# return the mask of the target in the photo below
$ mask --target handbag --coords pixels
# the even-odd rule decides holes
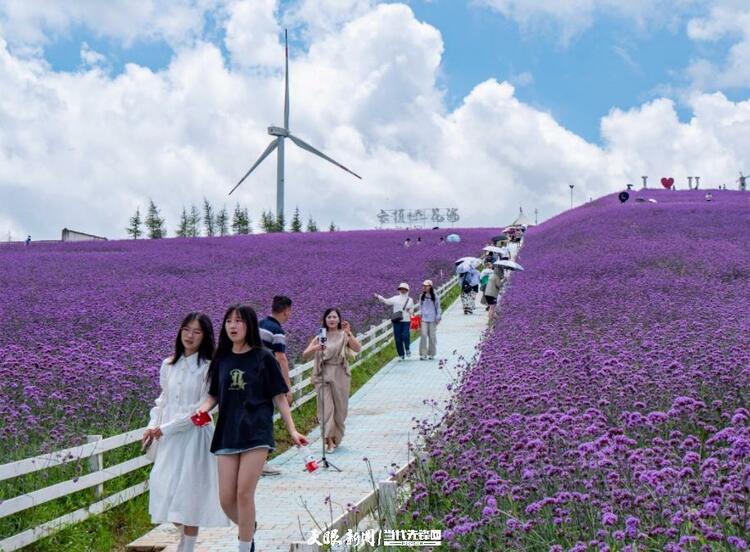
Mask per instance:
[[[413,315],[410,320],[410,329],[412,330],[416,330],[420,329],[421,325],[422,317],[419,315]]]
[[[402,309],[394,313],[390,318],[391,322],[399,322],[403,321],[403,312],[407,305],[410,299],[408,296],[407,299],[402,308]]]
[[[144,455],[153,463],[156,459],[158,448],[159,440],[155,439],[152,439],[146,443],[143,448]],[[160,427],[162,425],[163,411],[163,403],[159,407],[157,414],[156,421],[156,427]],[[167,399],[166,390],[164,390],[164,401],[168,400]]]
[[[153,438],[145,444],[144,449],[144,454],[152,463],[155,462],[157,454],[159,441]],[[157,427],[161,426],[161,407],[159,413],[157,417]]]

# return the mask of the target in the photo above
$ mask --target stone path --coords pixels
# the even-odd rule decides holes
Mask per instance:
[[[437,412],[434,406],[423,404],[428,398],[441,402],[450,396],[446,388],[460,358],[471,358],[487,324],[487,314],[480,304],[472,315],[463,315],[459,298],[445,313],[438,329],[438,358],[432,361],[420,361],[418,355],[418,340],[412,344],[412,360],[401,362],[394,360],[379,371],[351,398],[345,437],[340,447],[329,458],[342,472],[320,469],[312,474],[305,472],[303,459],[297,449],[291,449],[273,459],[270,463],[282,471],[282,475],[261,478],[256,495],[258,530],[256,536],[256,551],[288,551],[291,541],[308,539],[315,524],[302,505],[303,499],[314,517],[321,525],[332,518],[325,500],[329,494],[334,505],[333,518],[344,512],[347,503],[355,503],[373,489],[363,456],[370,460],[375,481],[387,479],[394,463],[401,467],[408,462],[407,442],[414,439],[413,418],[424,418]],[[237,551],[237,529],[233,528],[201,531],[196,548],[198,552]],[[174,527],[163,525],[129,545],[130,550],[156,550],[175,551],[178,537]],[[318,428],[308,433],[312,451],[320,452],[320,434]],[[446,369],[439,369],[439,359],[445,359]]]

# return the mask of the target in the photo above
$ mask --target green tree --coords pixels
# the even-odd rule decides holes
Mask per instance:
[[[179,237],[188,237],[190,234],[190,220],[187,213],[185,207],[183,207],[180,220],[180,224],[175,234]]]
[[[133,239],[138,239],[142,234],[142,228],[141,230],[142,221],[139,210],[137,207],[136,213],[129,219],[129,225],[126,229],[129,236]]]
[[[275,220],[275,227],[274,231],[277,232],[285,232],[285,224],[286,224],[284,215],[283,213],[279,213]]]
[[[205,226],[206,234],[208,237],[216,235],[215,234],[214,208],[204,196],[203,203],[203,218]]]
[[[269,210],[268,212],[264,211],[261,218],[261,227],[264,232],[269,233],[276,232],[276,221],[273,215]]]
[[[228,214],[226,206],[223,206],[222,210],[216,214],[216,230],[220,236],[224,236],[229,233],[228,228]]]
[[[308,220],[306,231],[309,232],[318,232],[318,228],[316,223],[311,216],[310,216]]]
[[[201,231],[200,227],[201,223],[201,217],[199,209],[193,204],[188,218],[189,220],[189,225],[188,236],[193,237],[197,237]]]
[[[144,223],[147,230],[148,236],[151,239],[160,239],[166,236],[165,220],[159,215],[159,210],[151,198],[149,201],[149,205],[146,217]]]
[[[247,208],[243,208],[243,234],[250,234],[253,232],[252,227],[252,222],[249,216]]]
[[[296,207],[294,213],[291,223],[291,228],[290,228],[292,232],[302,232],[302,223],[299,209],[300,208]]]
[[[244,229],[243,211],[238,202],[234,208],[231,226],[232,232],[237,235],[243,234],[242,230]]]

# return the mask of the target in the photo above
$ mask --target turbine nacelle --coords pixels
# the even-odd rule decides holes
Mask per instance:
[[[270,126],[269,128],[268,126],[268,131],[269,135],[275,136],[288,137],[290,132],[286,129],[280,127]]]

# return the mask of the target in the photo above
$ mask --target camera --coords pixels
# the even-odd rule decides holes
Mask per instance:
[[[325,328],[321,328],[318,335],[318,339],[320,344],[324,346],[326,346],[325,345],[327,341],[327,335],[326,330]]]

